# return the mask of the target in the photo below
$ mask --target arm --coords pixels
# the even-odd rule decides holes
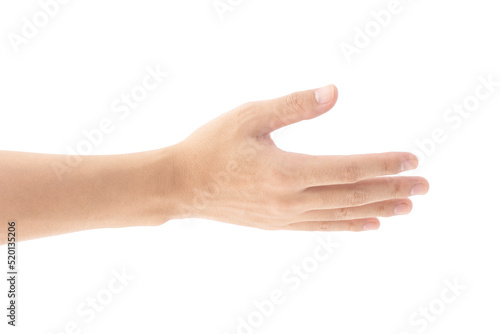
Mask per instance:
[[[160,150],[122,155],[100,156],[72,156],[0,151],[0,210],[2,223],[11,220],[16,220],[17,240],[24,240],[84,230],[99,228],[137,226],[142,225],[159,225],[169,219],[173,212],[175,197],[168,195],[172,185],[170,179],[174,177],[172,152],[174,147]],[[2,227],[2,244],[6,242],[4,236],[6,229]],[[164,200],[166,196],[170,197],[169,201]]]
[[[55,166],[64,167],[77,157],[14,152],[0,152],[0,203],[1,221],[16,220],[21,240],[96,228],[147,225],[158,225],[175,218],[202,218],[272,230],[285,230],[358,231],[378,229],[380,221],[375,217],[409,213],[412,205],[409,196],[423,194],[428,191],[429,184],[423,177],[383,177],[416,168],[418,164],[417,158],[410,153],[396,152],[347,156],[313,156],[285,152],[276,147],[270,136],[271,132],[284,126],[321,115],[333,107],[337,99],[337,89],[332,85],[320,89],[299,92],[273,100],[246,103],[204,125],[179,144],[155,151],[113,156],[82,156],[80,163],[61,174]]]

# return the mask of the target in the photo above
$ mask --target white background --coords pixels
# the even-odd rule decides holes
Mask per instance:
[[[401,0],[401,11],[348,63],[339,46],[344,42],[352,44],[357,31],[374,19],[369,12],[387,8],[389,1],[284,1],[243,0],[221,19],[210,0],[198,1],[70,1],[16,53],[7,36],[11,33],[21,34],[24,16],[30,20],[41,8],[36,0],[2,2],[0,6],[0,149],[62,154],[84,138],[81,131],[95,128],[103,118],[113,118],[116,127],[91,154],[117,154],[154,149],[174,144],[210,119],[244,102],[277,97],[296,91],[335,83],[339,89],[338,105],[320,118],[291,126],[274,134],[278,145],[287,150],[313,154],[350,154],[391,151],[412,151],[437,128],[442,128],[448,138],[423,159],[417,173],[429,179],[431,189],[427,196],[414,198],[414,211],[408,216],[382,219],[380,231],[362,233],[331,233],[342,245],[313,271],[295,292],[281,277],[295,264],[299,265],[313,254],[319,234],[302,232],[268,232],[201,220],[171,221],[158,228],[134,228],[91,231],[19,243],[19,325],[13,333],[63,333],[68,323],[76,322],[81,333],[367,333],[444,333],[499,332],[499,273],[498,163],[500,87],[455,129],[442,119],[447,109],[473,95],[481,76],[500,80],[500,60],[498,6],[491,0],[457,1]],[[147,66],[169,70],[169,77],[122,121],[110,110],[112,102],[141,82]],[[114,271],[124,269],[135,278],[89,323],[75,311],[79,305],[106,288]],[[467,288],[424,328],[410,323],[409,318],[421,308],[437,305],[446,280],[456,280]],[[273,289],[283,290],[287,297],[259,326],[238,332],[238,316],[246,320],[256,309],[253,302],[268,299]],[[1,332],[6,332],[6,281],[0,280]],[[0,247],[2,263],[6,262],[6,247]]]

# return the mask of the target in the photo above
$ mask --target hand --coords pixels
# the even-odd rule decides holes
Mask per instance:
[[[336,102],[338,94],[336,87],[332,85],[320,89],[298,92],[273,100],[246,103],[222,115],[203,126],[186,139],[175,146],[176,174],[175,180],[176,197],[180,203],[176,218],[195,217],[270,230],[341,231],[375,230],[381,225],[377,218],[410,213],[412,206],[409,196],[426,194],[430,185],[423,177],[382,177],[416,168],[419,162],[413,154],[396,152],[345,156],[312,156],[287,152],[277,148],[270,136],[271,132],[284,126],[321,115],[333,107]]]

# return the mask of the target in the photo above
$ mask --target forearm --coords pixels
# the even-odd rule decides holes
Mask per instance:
[[[80,162],[73,167],[67,166],[68,157],[63,155],[0,151],[0,214],[3,227],[9,220],[16,220],[17,240],[24,240],[78,231],[100,228],[159,225],[172,218],[176,208],[173,182],[175,175],[173,147],[159,150],[129,154],[101,156],[82,156]],[[7,228],[2,228],[0,243],[5,244]],[[57,172],[61,166],[65,167],[63,174]]]

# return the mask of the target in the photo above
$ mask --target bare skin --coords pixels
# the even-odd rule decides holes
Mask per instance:
[[[400,152],[344,156],[315,156],[286,152],[276,147],[270,136],[271,132],[284,126],[321,115],[333,107],[337,99],[337,89],[331,85],[317,90],[298,92],[277,99],[246,103],[220,116],[198,129],[182,142],[159,150],[122,155],[73,157],[61,155],[0,151],[0,222],[16,221],[17,241],[98,228],[160,225],[171,219],[190,218],[202,218],[270,230],[339,231],[361,231],[378,229],[380,223],[378,218],[410,213],[412,206],[409,196],[426,194],[430,186],[423,177],[389,176],[418,167],[418,159],[410,153]],[[0,244],[6,244],[7,223],[0,231]]]

